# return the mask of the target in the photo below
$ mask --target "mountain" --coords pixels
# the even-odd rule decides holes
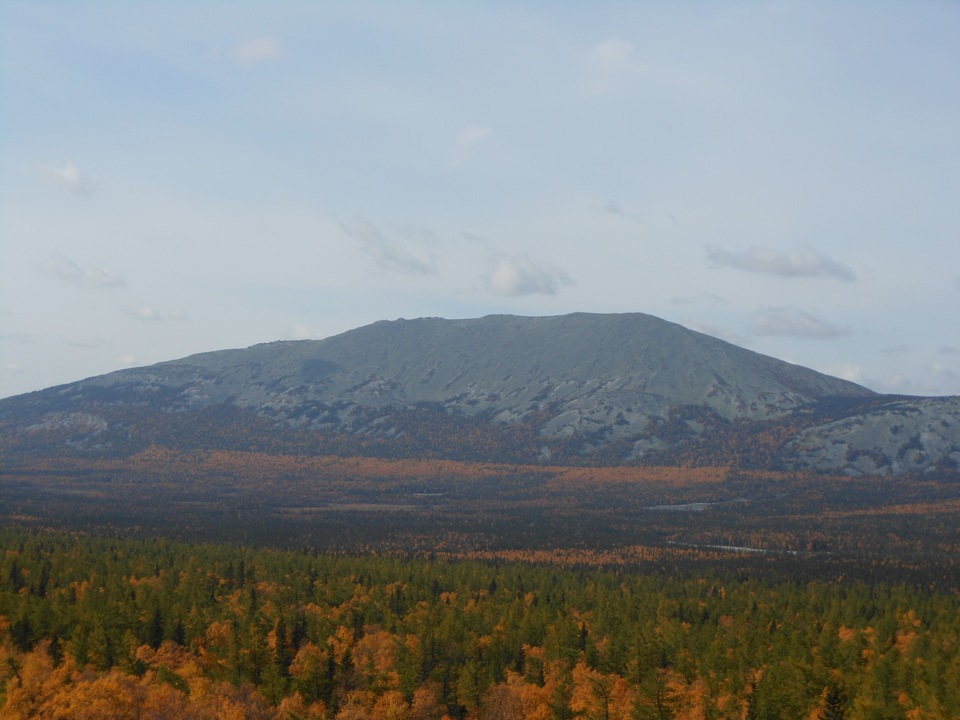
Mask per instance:
[[[344,453],[557,463],[691,463],[886,474],[939,469],[953,472],[960,463],[960,398],[909,398],[879,395],[861,386],[767,357],[645,314],[577,314],[555,317],[492,316],[466,320],[424,319],[383,321],[322,340],[268,343],[239,350],[225,350],[113,373],[0,401],[4,453],[133,453],[150,444],[277,449],[287,452]]]

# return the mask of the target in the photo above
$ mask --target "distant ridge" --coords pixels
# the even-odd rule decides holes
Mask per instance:
[[[182,427],[202,420],[210,431],[190,441],[214,447],[225,442],[214,418],[227,413],[246,439],[298,444],[317,452],[339,448],[381,454],[451,456],[463,451],[473,458],[534,462],[711,462],[737,465],[885,474],[956,468],[960,460],[960,401],[955,398],[915,399],[879,395],[856,384],[777,360],[646,314],[575,314],[551,317],[490,316],[464,320],[429,318],[378,322],[322,340],[266,343],[241,350],[222,350],[110,374],[0,401],[0,419],[8,452],[130,452],[149,442],[175,442],[165,418],[179,417]],[[488,455],[457,440],[458,433],[490,448]],[[750,435],[765,432],[766,449],[760,453]],[[149,438],[143,426],[157,426],[157,437]]]

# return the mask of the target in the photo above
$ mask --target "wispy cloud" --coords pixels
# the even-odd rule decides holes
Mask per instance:
[[[435,231],[430,228],[414,224],[407,224],[397,229],[399,235],[409,240],[425,245],[432,246],[436,246],[440,244],[440,239]]]
[[[471,125],[462,129],[456,136],[450,155],[451,165],[455,167],[462,165],[468,161],[475,152],[478,146],[493,135],[495,129],[486,125]]]
[[[592,46],[583,55],[580,80],[581,92],[584,96],[593,98],[623,95],[642,88],[660,93],[678,94],[690,98],[714,98],[722,88],[710,75],[691,71],[675,64],[651,63],[649,56],[644,57],[630,41],[618,36],[611,36]]]
[[[120,309],[128,318],[143,322],[154,322],[172,320],[181,321],[186,320],[187,316],[182,312],[163,312],[152,306],[147,305],[138,307],[124,307]]]
[[[733,252],[714,246],[707,246],[707,257],[713,267],[730,267],[745,271],[783,277],[830,277],[846,281],[856,280],[856,275],[849,267],[810,248],[798,247],[786,252],[770,248],[760,247],[752,247],[747,250]]]
[[[574,284],[572,279],[563,271],[547,263],[537,263],[525,255],[511,255],[501,254],[491,259],[489,268],[483,277],[484,286],[494,294],[510,297],[515,297],[534,294],[553,295],[562,287]]]
[[[583,65],[584,72],[583,85],[584,91],[590,95],[604,95],[615,92],[620,89],[640,72],[633,55],[633,44],[618,37],[610,37],[591,47],[584,56]]]
[[[834,324],[819,318],[808,312],[794,307],[786,306],[782,307],[764,307],[759,310],[754,320],[753,327],[753,332],[758,335],[784,336],[829,339],[850,335],[852,331],[847,327]]]
[[[631,63],[633,48],[632,43],[615,36],[606,39],[594,46],[586,53],[586,64],[600,71],[616,71]]]
[[[727,299],[713,293],[703,292],[696,295],[690,296],[673,296],[670,300],[671,304],[681,305],[705,302],[715,306],[727,304]]]
[[[67,161],[62,167],[41,166],[41,171],[48,179],[75,194],[82,196],[91,196],[96,190],[98,185],[94,178],[82,170],[71,161]]]
[[[621,205],[616,200],[609,199],[601,204],[599,208],[602,213],[621,217],[625,217],[625,214]]]
[[[270,37],[257,37],[245,41],[234,47],[232,55],[235,62],[242,65],[251,65],[274,61],[282,57],[283,53],[283,46],[280,40]]]
[[[110,340],[100,337],[61,337],[57,340],[62,344],[70,347],[86,349],[97,349],[114,345]]]
[[[960,348],[945,345],[940,348],[938,352],[945,355],[956,355],[960,354]]]
[[[37,266],[38,271],[45,276],[85,287],[106,288],[114,288],[121,287],[126,283],[123,279],[100,267],[83,268],[71,260],[64,258],[57,261]]]
[[[414,275],[433,275],[438,273],[433,258],[423,260],[384,236],[378,228],[361,217],[349,223],[341,222],[341,226],[345,233],[355,241],[362,251],[372,259],[375,266],[383,271]]]
[[[644,219],[643,215],[631,213],[627,212],[617,200],[609,199],[597,206],[599,211],[605,215],[609,215],[636,222],[643,223]]]

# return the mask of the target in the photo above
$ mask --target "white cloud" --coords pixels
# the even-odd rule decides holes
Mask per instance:
[[[110,288],[122,287],[125,283],[123,279],[100,267],[82,268],[72,260],[65,258],[49,263],[36,267],[42,275],[85,287]]]
[[[722,87],[708,74],[682,67],[687,63],[655,61],[656,53],[639,58],[633,43],[614,35],[594,45],[584,54],[581,69],[581,92],[588,97],[597,97],[621,95],[635,89],[642,88],[690,98],[703,99],[716,98]]]
[[[752,247],[745,251],[733,252],[714,246],[707,246],[707,257],[713,267],[729,267],[750,272],[772,275],[782,277],[831,277],[851,282],[856,279],[855,273],[847,266],[809,248],[799,247],[786,252],[764,247]]]
[[[826,374],[848,381],[860,384],[864,383],[864,374],[861,366],[853,364],[841,364],[829,367],[825,370]]]
[[[611,37],[599,43],[590,49],[586,56],[586,62],[589,67],[603,71],[616,71],[630,64],[633,48],[631,43],[618,37]]]
[[[935,375],[943,377],[955,382],[960,381],[960,376],[953,370],[940,363],[931,363],[930,368],[931,372]]]
[[[836,325],[821,319],[804,310],[791,307],[763,307],[758,312],[754,320],[753,332],[758,335],[786,336],[830,339],[850,335],[849,328]]]
[[[581,75],[581,92],[588,97],[609,96],[621,94],[644,83],[653,83],[670,86],[681,86],[689,83],[685,79],[672,76],[670,72],[653,68],[642,62],[636,56],[634,45],[630,42],[614,35],[591,47],[583,56]]]
[[[294,340],[306,340],[313,339],[317,336],[310,331],[307,327],[301,324],[296,324],[290,328],[287,334],[287,338]]]
[[[62,168],[42,166],[41,171],[52,181],[77,195],[84,196],[91,196],[97,188],[97,183],[92,177],[82,170],[71,161],[67,161]]]
[[[246,41],[236,46],[233,51],[233,58],[238,64],[249,65],[273,61],[279,59],[283,53],[283,47],[281,41],[275,38],[265,37],[258,37]]]
[[[960,348],[952,346],[943,346],[939,349],[939,353],[947,355],[955,355],[960,354]]]
[[[112,341],[99,337],[77,338],[63,337],[58,337],[59,342],[67,346],[86,349],[97,349],[113,345]]]
[[[703,301],[715,306],[724,305],[728,302],[725,298],[714,293],[702,292],[697,295],[691,296],[674,296],[670,299],[670,303],[680,305],[698,303]]]
[[[923,368],[913,377],[900,373],[893,374],[874,383],[875,388],[883,392],[899,394],[929,396],[960,395],[960,376],[957,372],[938,363],[933,363]]]
[[[611,37],[599,43],[588,50],[584,58],[584,68],[583,89],[589,95],[605,95],[616,92],[629,82],[639,71],[633,59],[633,48],[632,44],[618,37]]]
[[[154,322],[162,319],[161,312],[150,306],[145,306],[138,308],[132,308],[126,307],[122,310],[129,318],[146,322]]]
[[[414,275],[434,275],[438,273],[433,257],[428,261],[423,260],[386,238],[376,226],[361,218],[357,218],[351,223],[341,223],[342,228],[373,261],[376,266],[383,271]]]
[[[501,255],[492,259],[488,271],[483,278],[484,286],[494,294],[511,297],[535,294],[555,295],[560,287],[572,285],[573,281],[565,272],[548,264],[537,264],[525,255]]]
[[[174,321],[183,321],[187,319],[187,315],[181,311],[167,312],[162,312],[156,308],[151,306],[142,306],[137,308],[125,307],[121,309],[128,318],[144,322]]]
[[[451,165],[455,167],[462,165],[470,159],[478,145],[493,135],[494,131],[492,127],[485,125],[472,125],[464,128],[459,132],[455,139],[453,147],[451,151]]]
[[[134,355],[130,354],[125,354],[120,357],[117,360],[118,363],[125,366],[132,366],[137,363],[137,359]]]

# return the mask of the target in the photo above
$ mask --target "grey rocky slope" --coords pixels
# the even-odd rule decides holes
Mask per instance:
[[[380,322],[319,341],[277,342],[244,349],[211,352],[143,368],[127,370],[0,402],[0,416],[8,418],[18,405],[46,413],[32,427],[75,421],[103,429],[96,407],[111,403],[146,404],[162,411],[178,412],[227,403],[284,425],[323,432],[403,435],[393,411],[428,404],[456,416],[471,416],[501,424],[519,423],[536,416],[540,435],[546,440],[569,437],[590,438],[585,451],[616,442],[631,444],[626,460],[662,454],[672,441],[661,431],[667,422],[684,416],[683,441],[711,432],[703,413],[719,422],[777,422],[833,397],[875,403],[879,396],[863,387],[752,352],[645,314],[576,314],[557,317],[492,316],[468,320],[421,319]],[[892,465],[888,454],[901,455],[901,448],[879,430],[869,436],[887,442],[879,452],[888,459],[868,468],[880,472],[923,469],[948,458],[960,447],[953,400],[923,416],[943,437],[921,462]],[[814,422],[788,448],[792,465],[856,471],[862,467],[821,445],[837,446],[843,418],[832,416],[841,426],[819,430]],[[930,430],[917,425],[903,441],[930,436]],[[868,421],[883,426],[887,415],[881,412]]]
[[[602,315],[577,314],[557,317],[491,316],[474,320],[417,319],[380,322],[319,341],[269,343],[242,350],[219,351],[97,377],[67,387],[75,398],[98,388],[126,388],[142,393],[161,388],[177,391],[167,404],[188,406],[229,401],[241,407],[297,418],[305,406],[337,406],[339,414],[352,407],[380,407],[432,402],[469,415],[491,410],[496,420],[509,422],[550,406],[553,417],[549,431],[581,431],[592,425],[619,422],[625,433],[677,405],[705,405],[726,419],[777,417],[825,395],[864,397],[874,394],[860,386],[761,355],[644,314]],[[304,421],[318,428],[337,420],[329,413]]]
[[[941,464],[960,468],[960,397],[895,399],[844,418],[808,428],[798,433],[784,448],[785,466],[789,468],[822,470],[827,471],[841,469],[850,474],[898,474],[927,470]]]

